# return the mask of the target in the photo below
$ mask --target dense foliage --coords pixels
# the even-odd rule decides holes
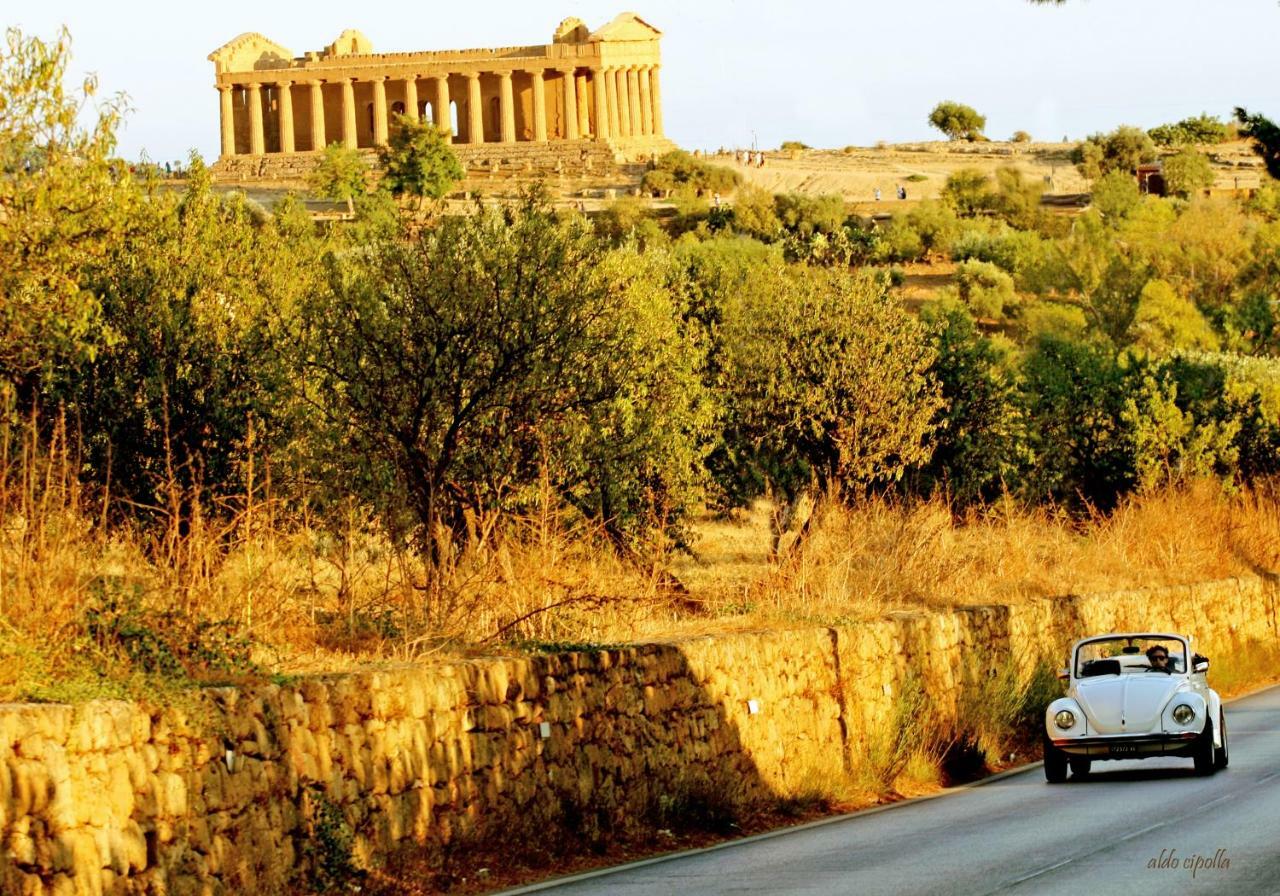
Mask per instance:
[[[973,141],[982,138],[987,119],[970,106],[952,101],[944,101],[937,104],[929,115],[928,123],[952,140],[966,140]]]

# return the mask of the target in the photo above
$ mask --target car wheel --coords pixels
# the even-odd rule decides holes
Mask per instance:
[[[1219,727],[1222,744],[1220,748],[1215,748],[1214,764],[1216,769],[1225,769],[1229,764],[1228,735],[1224,712],[1220,711],[1220,716]]]
[[[1082,778],[1086,776],[1090,773],[1091,765],[1091,759],[1084,757],[1069,757],[1069,766],[1073,777]]]
[[[1203,731],[1195,743],[1194,760],[1194,766],[1197,774],[1203,776],[1212,775],[1216,769],[1215,762],[1215,748],[1213,742],[1213,725],[1212,721],[1207,721]]]
[[[1043,747],[1045,776],[1048,782],[1054,784],[1066,782],[1068,769],[1068,758],[1066,753],[1053,745],[1046,736]]]

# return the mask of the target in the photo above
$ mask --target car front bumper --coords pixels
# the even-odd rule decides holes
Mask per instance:
[[[1052,744],[1072,756],[1087,757],[1093,759],[1117,759],[1140,758],[1156,755],[1192,755],[1199,732],[1162,733],[1140,735],[1108,735],[1056,738],[1051,738]]]

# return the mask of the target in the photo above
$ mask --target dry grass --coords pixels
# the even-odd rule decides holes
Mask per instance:
[[[112,599],[136,601],[142,625],[165,626],[167,612],[183,619],[226,620],[229,629],[252,640],[254,662],[261,672],[327,672],[380,661],[409,661],[535,644],[618,642],[751,627],[854,621],[896,609],[978,602],[1013,602],[1035,597],[1204,580],[1280,567],[1280,503],[1271,487],[1229,498],[1212,484],[1131,500],[1110,516],[1081,522],[1047,509],[1026,509],[1010,501],[957,518],[944,503],[825,502],[812,517],[806,537],[780,559],[771,555],[773,507],[764,501],[734,518],[698,520],[693,552],[621,557],[594,528],[555,511],[549,492],[538,515],[519,519],[477,520],[466,542],[440,546],[453,559],[446,568],[430,568],[416,551],[389,542],[377,522],[353,506],[326,527],[293,513],[262,484],[243,496],[205,504],[211,511],[185,520],[161,507],[149,528],[109,521],[104,495],[88,492],[76,479],[77,460],[60,429],[43,443],[26,431],[0,430],[0,697],[74,695],[133,674],[138,657],[86,634],[86,612]],[[173,509],[190,505],[191,494],[166,497]],[[187,670],[196,678],[215,674],[202,666]]]
[[[1280,566],[1280,502],[1271,486],[1229,497],[1214,483],[1202,483],[1188,488],[1127,500],[1112,515],[1081,521],[1051,509],[1022,507],[1011,500],[957,517],[942,501],[909,504],[878,499],[855,505],[830,502],[819,508],[803,546],[765,571],[746,596],[753,615],[761,619],[826,620],[870,618],[895,609],[978,603],[1015,603],[1032,598],[1194,582],[1273,570]]]

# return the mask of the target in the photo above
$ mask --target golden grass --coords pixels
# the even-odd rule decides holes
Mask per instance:
[[[1013,602],[1038,597],[1200,581],[1280,567],[1280,502],[1271,486],[1229,497],[1212,483],[1126,501],[1112,515],[1086,520],[1009,501],[959,516],[941,501],[909,503],[886,500],[820,503],[804,537],[781,558],[772,556],[774,508],[764,501],[733,517],[695,520],[692,551],[620,556],[597,529],[557,512],[548,490],[541,512],[530,517],[478,520],[466,542],[440,546],[453,561],[432,569],[415,550],[391,543],[373,519],[353,506],[323,528],[262,490],[209,504],[213,509],[178,526],[177,510],[147,528],[108,520],[102,495],[90,493],[74,477],[77,461],[60,429],[41,445],[32,432],[0,427],[0,700],[46,693],[50,682],[97,682],[131,675],[135,658],[86,637],[85,612],[111,595],[131,597],[161,625],[164,613],[229,622],[235,632],[253,639],[255,661],[262,672],[329,672],[384,661],[410,661],[525,645],[618,642],[767,626],[855,621],[896,609]]]
[[[1025,507],[1011,500],[957,516],[941,501],[913,503],[874,499],[854,505],[831,501],[820,507],[800,548],[763,572],[745,598],[759,619],[827,620],[869,618],[897,609],[980,603],[1015,603],[1033,598],[1195,582],[1275,570],[1280,564],[1280,503],[1272,486],[1233,496],[1224,494],[1218,484],[1207,482],[1181,489],[1125,500],[1114,513],[1082,521],[1052,509]]]

